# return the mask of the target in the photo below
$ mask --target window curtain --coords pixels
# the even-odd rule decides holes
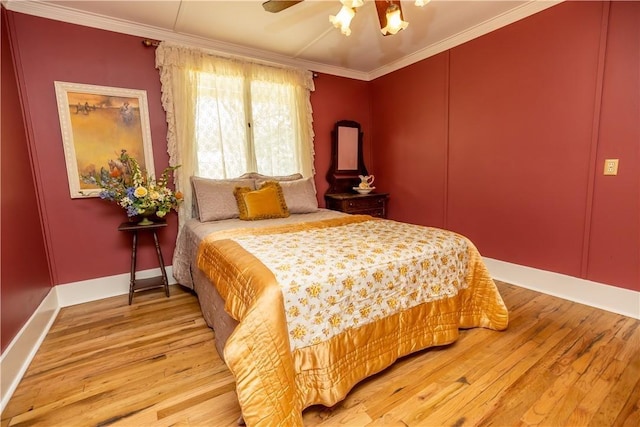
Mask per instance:
[[[225,91],[239,90],[228,83],[241,77],[250,82],[252,94],[259,105],[261,97],[265,101],[282,95],[279,91],[270,91],[269,83],[285,84],[295,88],[276,101],[293,105],[297,114],[281,127],[295,133],[299,142],[293,155],[297,156],[300,172],[306,177],[314,175],[312,112],[310,93],[314,88],[312,72],[290,68],[280,68],[237,59],[223,58],[201,49],[185,47],[161,41],[156,50],[156,67],[159,71],[162,90],[162,103],[165,110],[168,127],[167,135],[169,162],[171,166],[181,165],[174,173],[175,188],[184,195],[184,201],[178,211],[179,229],[193,216],[193,196],[189,177],[199,173],[200,169],[205,169],[213,163],[223,169],[217,172],[219,178],[232,178],[227,171],[238,171],[238,166],[224,164],[224,153],[225,143],[236,143],[247,138],[234,137],[233,133],[242,132],[246,125],[246,106],[234,105],[233,101],[226,102]],[[206,147],[211,156],[199,160],[196,141],[198,126],[195,119],[199,116],[211,120],[211,132],[217,133],[220,143]],[[215,90],[218,101],[216,106],[198,114],[198,109],[209,108],[198,100],[198,95]],[[273,126],[271,119],[266,123],[254,122],[252,132],[259,132],[266,127]],[[270,153],[273,159],[265,162],[277,161],[278,152]],[[256,150],[268,151],[270,147],[261,147],[258,142]],[[216,114],[216,109],[223,109],[228,113],[223,115]],[[262,170],[270,170],[269,165],[261,165]],[[230,115],[235,123],[228,123]]]

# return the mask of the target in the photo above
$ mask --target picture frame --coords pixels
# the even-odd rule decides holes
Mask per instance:
[[[129,155],[137,160],[142,168],[155,175],[151,134],[146,91],[142,90],[55,81],[54,83],[71,198],[98,197],[101,188],[86,182],[82,178],[100,172],[102,168],[109,170],[114,166],[113,162],[119,158],[122,150],[126,150]]]

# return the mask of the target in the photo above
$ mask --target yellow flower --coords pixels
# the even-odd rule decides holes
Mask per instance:
[[[160,198],[160,193],[157,191],[151,191],[149,194],[151,199],[154,200],[156,200]]]
[[[300,313],[298,307],[296,306],[291,306],[288,311],[288,315],[291,317],[297,317],[299,314]]]
[[[375,281],[375,282],[380,283],[382,280],[384,276],[384,274],[382,271],[378,270],[373,273],[373,277]]]
[[[307,331],[305,327],[301,325],[297,325],[294,329],[294,330],[290,332],[293,338],[298,339],[300,339],[304,337],[307,333]]]
[[[137,198],[141,198],[146,196],[148,193],[147,189],[144,187],[140,186],[135,189],[134,194]]]
[[[313,283],[312,285],[306,288],[306,292],[311,296],[314,297],[318,297],[318,296],[321,292],[321,288],[320,284],[316,283]]]
[[[334,327],[338,327],[340,324],[342,319],[341,318],[338,314],[334,314],[328,319],[330,324]]]

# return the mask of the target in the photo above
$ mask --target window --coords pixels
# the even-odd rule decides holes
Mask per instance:
[[[156,66],[159,70],[162,89],[162,102],[168,124],[167,139],[170,166],[179,166],[174,173],[175,188],[185,196],[179,211],[179,228],[192,216],[192,192],[190,178],[194,175],[213,178],[231,178],[253,171],[268,175],[284,175],[299,172],[306,177],[313,176],[313,135],[310,93],[314,88],[312,73],[305,70],[282,68],[216,56],[204,50],[161,42],[156,51]]]
[[[219,76],[200,71],[196,77],[198,84],[196,111],[197,176],[213,178],[223,178],[236,177],[246,172],[254,171],[267,175],[286,175],[299,172],[303,169],[299,163],[297,124],[293,125],[299,115],[293,110],[295,91],[291,84],[257,81],[248,82],[244,77]]]

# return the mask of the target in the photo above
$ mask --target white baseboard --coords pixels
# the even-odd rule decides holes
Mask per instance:
[[[59,285],[55,286],[60,307],[64,307],[102,299],[129,293],[130,273],[123,274],[99,278]],[[152,277],[160,275],[160,268],[140,271],[136,272],[136,278],[140,279]],[[170,286],[177,283],[172,274],[172,266],[166,266],[166,271]]]
[[[484,257],[484,261],[493,278],[501,281],[550,295],[630,317],[640,319],[640,292],[591,281],[557,273]]]
[[[120,295],[129,294],[130,273],[111,276],[54,286],[25,325],[11,342],[0,358],[0,397],[0,411],[4,411],[6,405],[19,383],[58,314],[60,308]],[[160,275],[160,268],[136,272],[136,278],[146,278]],[[167,266],[166,270],[170,285],[177,283],[172,274],[172,266]]]
[[[58,314],[60,307],[58,303],[56,290],[52,288],[33,314],[7,347],[0,357],[0,412],[4,410],[6,405],[19,383]]]

